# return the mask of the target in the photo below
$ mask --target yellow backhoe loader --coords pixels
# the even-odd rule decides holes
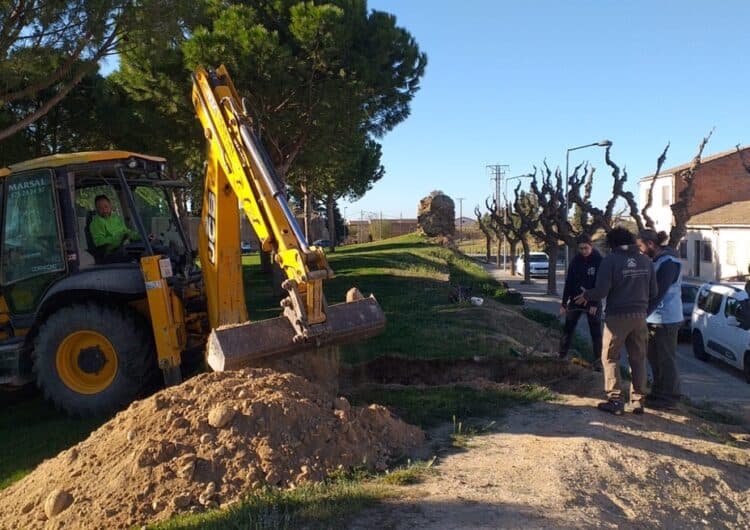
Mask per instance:
[[[259,360],[319,351],[330,346],[376,335],[385,328],[385,315],[374,297],[364,298],[354,289],[346,302],[327,306],[322,283],[334,276],[322,249],[308,245],[288,205],[284,189],[252,127],[225,67],[212,71],[198,69],[193,76],[193,102],[207,142],[207,163],[197,249],[199,268],[176,206],[175,191],[184,184],[168,178],[166,159],[122,151],[86,152],[47,156],[0,169],[1,216],[0,249],[0,384],[34,378],[46,396],[67,413],[83,416],[111,413],[154,389],[159,383],[174,384],[181,382],[181,366],[187,357],[203,354],[212,370],[229,370],[251,365]],[[240,244],[240,215],[246,215],[265,252],[270,252],[284,276],[280,317],[249,323],[245,303]],[[102,213],[96,209],[103,196],[127,229],[120,245],[102,244]]]

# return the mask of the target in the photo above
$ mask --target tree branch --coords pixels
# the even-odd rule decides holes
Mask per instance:
[[[648,192],[646,204],[644,206],[641,212],[646,225],[649,229],[654,229],[655,225],[654,221],[646,212],[651,208],[653,201],[653,192],[657,178],[666,159],[667,152],[670,146],[670,142],[668,142],[659,158],[658,157],[656,171],[651,181]]]
[[[716,128],[712,128],[706,137],[704,137],[699,146],[697,153],[689,167],[680,172],[679,176],[685,186],[680,192],[678,201],[671,205],[674,222],[669,234],[669,246],[676,248],[687,232],[686,226],[689,219],[689,211],[694,195],[694,184],[697,173],[702,163],[702,155],[705,147]]]

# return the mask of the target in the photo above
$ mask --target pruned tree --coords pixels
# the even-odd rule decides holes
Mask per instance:
[[[545,160],[541,185],[537,177],[538,169],[535,165],[532,177],[531,188],[539,207],[538,224],[531,233],[542,241],[549,258],[549,265],[547,287],[547,295],[557,295],[556,271],[559,246],[559,242],[563,241],[568,244],[568,239],[573,237],[571,227],[566,215],[566,208],[562,186],[562,175],[558,168],[553,175]]]
[[[674,222],[670,231],[668,245],[676,249],[681,241],[687,233],[686,226],[690,217],[689,211],[695,193],[694,184],[697,173],[702,163],[702,155],[705,147],[713,133],[713,128],[706,137],[704,137],[699,145],[697,153],[689,167],[683,170],[676,176],[684,185],[683,189],[679,193],[679,197],[677,201],[670,206],[673,216]]]
[[[651,180],[643,210],[641,211],[632,192],[624,191],[624,184],[627,180],[627,171],[614,162],[610,155],[611,146],[607,147],[605,153],[605,161],[611,169],[614,182],[612,196],[607,206],[609,212],[610,226],[606,230],[611,229],[612,215],[617,199],[622,198],[627,203],[630,215],[634,221],[638,231],[648,228],[655,229],[655,223],[647,213],[653,203],[653,192],[656,180],[666,159],[666,155],[670,146],[669,142],[657,160],[656,170]],[[675,181],[681,183],[682,187],[675,202],[670,207],[673,217],[673,223],[669,233],[668,245],[676,249],[687,232],[686,226],[690,217],[689,212],[695,193],[695,181],[698,171],[701,166],[703,152],[715,129],[711,129],[699,144],[696,155],[690,165],[675,175]]]
[[[533,194],[520,191],[521,184],[520,181],[514,191],[515,193],[513,208],[513,212],[518,216],[518,232],[523,250],[524,258],[524,283],[530,283],[530,267],[529,263],[530,249],[529,235],[533,235],[539,223],[539,209]]]
[[[519,231],[519,223],[518,215],[514,213],[513,209],[508,203],[501,209],[497,208],[496,201],[490,202],[488,197],[485,202],[491,222],[490,226],[495,232],[499,239],[504,238],[505,242],[509,245],[509,256],[511,267],[511,274],[515,276],[516,270],[516,250],[518,245],[521,241],[521,235]]]
[[[618,167],[620,166],[612,160],[610,153],[612,145],[606,147],[605,154],[605,162],[612,170],[613,184],[612,193],[605,210],[605,215],[601,217],[604,229],[608,231],[613,228],[612,223],[614,210],[617,200],[621,198],[626,202],[629,213],[636,225],[638,231],[648,228],[654,229],[654,222],[648,215],[642,216],[638,203],[633,193],[629,191],[625,191],[624,186],[627,181],[627,169]],[[646,214],[653,201],[653,191],[656,180],[666,159],[666,154],[671,144],[668,143],[657,160],[657,168],[650,185],[644,210]]]
[[[475,206],[474,213],[476,217],[479,228],[485,237],[486,259],[487,263],[489,263],[491,259],[491,245],[493,237],[493,232],[491,226],[490,227],[492,221],[489,214],[482,214],[478,206]]]

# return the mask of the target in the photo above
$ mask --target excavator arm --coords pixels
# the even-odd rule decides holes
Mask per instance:
[[[221,66],[215,72],[199,68],[193,75],[192,99],[207,141],[207,160],[202,215],[202,229],[199,233],[199,255],[205,283],[209,320],[212,330],[207,349],[207,361],[214,370],[240,368],[260,357],[290,354],[376,335],[385,328],[385,315],[374,297],[364,298],[354,288],[347,296],[347,302],[328,306],[323,293],[323,281],[334,277],[323,250],[309,245],[288,205],[284,189],[267,154],[255,133],[225,66]],[[286,278],[281,285],[288,295],[281,301],[282,316],[252,323],[248,322],[244,296],[239,239],[239,222],[240,210],[244,213],[258,236],[264,251],[271,252]]]

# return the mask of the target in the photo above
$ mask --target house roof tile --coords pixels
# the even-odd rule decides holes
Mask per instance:
[[[746,201],[739,201],[726,204],[718,207],[695,215],[688,221],[687,226],[707,226],[730,225],[739,225],[750,226],[750,200]]]

